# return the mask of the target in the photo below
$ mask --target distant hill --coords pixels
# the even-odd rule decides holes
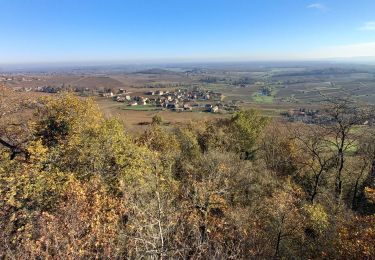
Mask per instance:
[[[326,68],[322,69],[319,69],[295,72],[277,73],[276,76],[314,76],[319,77],[317,76],[337,75],[346,75],[360,73],[369,73],[369,71],[367,70],[358,69],[350,68]]]
[[[171,70],[156,68],[151,68],[153,69],[149,69],[135,72],[134,74],[144,74],[161,75],[181,75],[181,73],[180,72],[176,72]]]

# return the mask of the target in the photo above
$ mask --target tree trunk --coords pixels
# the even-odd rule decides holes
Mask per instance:
[[[336,199],[337,197],[338,203],[341,199],[342,191],[342,173],[344,166],[344,158],[343,145],[344,141],[342,141],[342,144],[340,148],[339,149],[338,155],[339,159],[339,166],[336,178],[335,185]]]
[[[282,235],[281,229],[278,233],[276,247],[274,256],[275,258],[279,256],[279,250],[281,239],[281,233]]]
[[[354,188],[353,196],[352,201],[352,210],[356,210],[357,208],[357,199],[358,187],[360,178],[359,176],[356,180],[356,182]]]
[[[314,202],[315,197],[316,197],[319,184],[321,174],[323,173],[323,169],[320,169],[319,173],[315,176],[315,180],[314,184],[313,191],[310,198],[311,203],[313,204]]]

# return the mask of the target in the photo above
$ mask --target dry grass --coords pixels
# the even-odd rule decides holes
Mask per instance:
[[[184,124],[188,123],[192,121],[206,121],[211,120],[217,118],[222,118],[229,115],[206,113],[208,112],[174,112],[166,110],[167,111],[145,111],[125,110],[121,108],[125,105],[122,103],[115,102],[109,99],[96,99],[97,102],[106,117],[113,117],[118,119],[124,123],[129,130],[134,131],[140,130],[145,128],[144,124],[151,123],[152,118],[155,114],[159,114],[162,118],[164,123],[172,125],[177,124]]]

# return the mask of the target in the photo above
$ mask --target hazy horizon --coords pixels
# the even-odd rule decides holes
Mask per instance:
[[[28,62],[0,63],[0,70],[6,68],[23,67],[28,68],[36,67],[34,68],[43,67],[72,67],[109,66],[154,66],[183,65],[206,64],[259,64],[286,63],[301,64],[308,63],[315,64],[319,63],[334,64],[352,64],[375,65],[375,56],[363,57],[357,57],[344,58],[336,57],[338,58],[314,59],[253,59],[255,60],[249,59],[222,59],[218,58],[214,59],[157,59],[153,60],[149,59],[137,60],[119,60],[75,61],[67,61],[45,62],[42,61],[38,62]]]

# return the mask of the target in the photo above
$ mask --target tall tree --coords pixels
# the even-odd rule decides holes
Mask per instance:
[[[368,118],[368,111],[360,106],[357,102],[346,98],[330,98],[327,100],[328,104],[326,111],[325,125],[330,132],[327,141],[330,142],[335,149],[337,162],[337,168],[335,180],[335,190],[336,198],[340,201],[342,197],[343,183],[342,177],[345,169],[345,162],[347,153],[354,145],[356,141],[352,134],[352,131],[355,126],[363,124]]]

